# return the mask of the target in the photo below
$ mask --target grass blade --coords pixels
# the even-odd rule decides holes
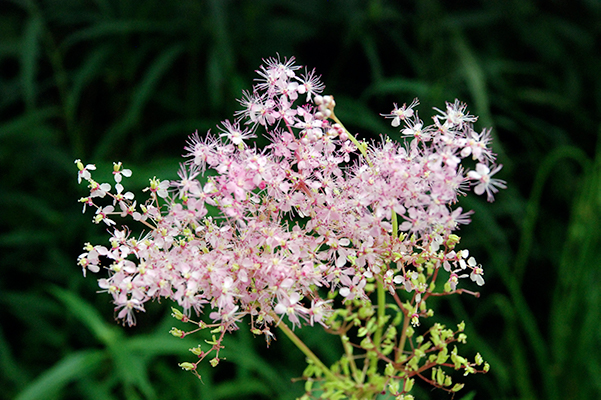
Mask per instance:
[[[51,393],[55,393],[66,386],[71,382],[88,374],[102,363],[106,358],[105,352],[98,350],[85,350],[67,355],[52,367],[45,371],[14,399],[17,400],[44,400],[48,398]]]

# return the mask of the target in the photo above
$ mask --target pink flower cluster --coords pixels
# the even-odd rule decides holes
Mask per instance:
[[[300,72],[293,59],[282,61],[278,58],[265,61],[252,92],[246,92],[233,122],[223,121],[219,136],[192,134],[186,148],[188,160],[180,166],[179,181],[169,182],[151,179],[149,201],[138,205],[130,191],[123,193],[122,178],[132,174],[115,163],[115,192],[108,183],[99,184],[91,178],[92,165],[84,166],[78,159],[79,177],[89,183],[90,195],[80,201],[97,209],[94,222],[105,222],[111,231],[110,246],[87,244],[78,261],[85,271],[98,272],[103,264],[108,270],[108,277],[99,280],[99,286],[113,297],[118,318],[133,325],[135,310],[143,311],[145,302],[163,297],[176,301],[185,313],[211,308],[210,318],[230,331],[243,316],[250,315],[254,327],[269,335],[269,326],[284,315],[293,323],[324,323],[332,304],[319,295],[327,289],[349,299],[365,297],[366,283],[376,279],[392,291],[400,289],[419,295],[425,290],[415,278],[418,255],[426,253],[447,271],[454,291],[459,278],[469,277],[479,285],[484,283],[482,268],[464,251],[440,251],[459,224],[469,224],[469,213],[454,205],[472,186],[477,194],[486,193],[489,201],[504,183],[491,177],[500,169],[490,148],[490,132],[475,133],[471,124],[477,119],[467,113],[464,103],[447,103],[445,111],[440,110],[427,127],[416,113],[417,100],[383,115],[401,128],[406,143],[396,143],[388,139],[372,145],[357,141],[335,118],[333,98],[319,94],[325,88],[313,71]],[[130,228],[116,225],[111,215],[129,216],[148,227],[147,233],[135,238]],[[253,137],[260,126],[265,129],[271,143],[262,150],[249,145],[244,141]],[[460,164],[464,158],[471,158],[476,170],[468,170]],[[96,204],[99,198],[112,198],[112,203],[104,206]]]

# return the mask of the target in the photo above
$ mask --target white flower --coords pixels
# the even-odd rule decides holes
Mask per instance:
[[[490,178],[502,168],[502,165],[495,166],[492,172],[486,164],[478,163],[475,171],[468,171],[468,177],[479,182],[475,187],[474,192],[479,195],[483,194],[485,191],[487,194],[487,201],[491,202],[494,201],[494,193],[498,192],[499,188],[503,189],[506,188],[505,181],[498,179]]]
[[[392,119],[391,124],[394,127],[398,127],[402,121],[413,116],[414,112],[413,108],[417,106],[419,102],[417,98],[408,106],[404,104],[399,108],[395,102],[394,107],[390,114],[379,114],[387,119]]]

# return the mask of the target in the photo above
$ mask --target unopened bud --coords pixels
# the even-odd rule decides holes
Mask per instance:
[[[183,362],[178,364],[181,368],[188,371],[195,370],[196,368],[196,364],[187,362]]]
[[[406,392],[410,392],[412,389],[415,382],[415,379],[412,378],[410,379],[405,380],[403,387],[403,391]]]
[[[177,318],[175,319],[182,320],[184,316],[184,315],[181,311],[173,307],[171,307],[172,313],[172,317]]]
[[[201,350],[201,346],[199,344],[198,346],[194,348],[190,348],[189,351],[193,353],[193,354],[197,356],[201,356],[204,352]]]
[[[395,369],[393,364],[392,363],[388,363],[386,366],[385,371],[385,375],[388,377],[392,377],[395,373]]]
[[[456,383],[451,390],[453,392],[457,392],[463,388],[464,386],[464,384],[462,383]]]
[[[459,243],[460,239],[460,237],[459,236],[455,234],[450,234],[446,243],[447,247],[451,248],[451,249],[455,247],[455,245]]]
[[[171,333],[171,334],[176,337],[182,338],[185,336],[185,332],[181,330],[174,327],[168,332]]]

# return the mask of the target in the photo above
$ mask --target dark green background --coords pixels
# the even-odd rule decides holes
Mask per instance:
[[[121,160],[135,172],[129,187],[142,189],[150,176],[173,179],[188,135],[197,129],[202,133],[234,113],[241,90],[249,88],[263,57],[295,55],[300,64],[315,67],[338,102],[337,114],[359,137],[399,136],[378,114],[391,112],[393,102],[409,102],[417,95],[421,101],[420,116],[429,120],[429,108],[460,97],[480,119],[476,129],[493,126],[499,160],[505,167],[499,176],[509,183],[491,206],[482,198],[461,200],[464,208],[475,208],[474,222],[460,232],[463,242],[485,267],[486,283],[479,299],[457,296],[441,304],[437,318],[450,323],[467,320],[469,341],[463,353],[481,352],[492,366],[490,374],[469,379],[458,399],[601,399],[600,256],[601,154],[599,140],[601,113],[601,2],[510,0],[455,1],[253,0],[239,1],[145,0],[82,0],[0,1],[0,399],[289,399],[302,394],[302,383],[289,383],[303,371],[303,357],[282,338],[267,349],[263,338],[254,338],[244,329],[227,339],[226,360],[217,369],[202,366],[204,384],[175,365],[192,357],[186,350],[202,338],[180,341],[166,333],[174,324],[167,302],[151,305],[134,329],[116,325],[108,295],[97,295],[94,276],[84,279],[75,261],[84,242],[105,243],[107,235],[103,227],[90,224],[91,214],[83,215],[77,200],[86,190],[77,186],[74,159],[96,164],[107,178],[113,161]],[[298,332],[327,363],[334,361],[336,346],[318,330]],[[419,398],[450,398],[444,393],[423,387]]]

